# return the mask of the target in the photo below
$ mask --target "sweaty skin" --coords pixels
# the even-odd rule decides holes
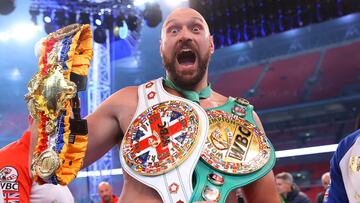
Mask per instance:
[[[181,8],[174,11],[168,16],[163,25],[162,32],[162,37],[160,43],[160,52],[166,72],[170,79],[183,88],[198,91],[207,86],[208,82],[208,65],[210,58],[214,51],[214,46],[212,37],[209,32],[208,26],[204,19],[197,11],[187,8]],[[98,159],[115,145],[121,142],[123,136],[127,129],[136,110],[138,99],[136,86],[131,86],[119,90],[108,98],[98,107],[96,111],[87,117],[89,131],[88,148],[84,164],[84,168]],[[161,198],[156,191],[139,182],[124,172],[124,183],[120,198],[120,203],[135,203],[139,202],[156,203],[162,203]],[[244,197],[248,202],[265,203],[275,203],[280,202],[275,187],[274,175],[272,171],[259,180],[243,188]],[[200,100],[200,105],[204,108],[210,108],[219,106],[223,104],[227,101],[227,97],[213,91],[209,98]],[[185,62],[187,63],[179,62],[177,55],[183,49],[191,49],[196,55],[194,63]],[[171,88],[165,88],[169,93],[178,96],[183,96]],[[227,202],[237,202],[234,194],[230,194]],[[261,122],[254,111],[254,118],[262,130]]]

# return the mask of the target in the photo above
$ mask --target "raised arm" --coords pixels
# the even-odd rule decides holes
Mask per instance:
[[[130,122],[132,115],[135,113],[137,101],[137,87],[127,87],[118,91],[105,100],[95,111],[86,117],[88,124],[88,146],[84,162],[83,167],[86,167],[103,156],[107,152],[116,144],[120,142],[122,138],[123,134],[126,130]]]

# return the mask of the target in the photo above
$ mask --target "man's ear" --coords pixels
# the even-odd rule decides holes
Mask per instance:
[[[214,44],[213,37],[212,34],[209,38],[210,42],[210,50],[211,54],[213,54],[215,49]]]

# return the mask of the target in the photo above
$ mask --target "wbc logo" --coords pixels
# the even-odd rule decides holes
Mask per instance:
[[[4,192],[7,191],[18,191],[18,182],[17,184],[18,173],[16,169],[8,166],[1,169],[0,170],[0,183],[1,187]]]

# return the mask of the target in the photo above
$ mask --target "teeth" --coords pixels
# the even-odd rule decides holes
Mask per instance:
[[[192,50],[188,48],[183,48],[185,49],[181,49],[181,52],[185,52],[192,51]]]

